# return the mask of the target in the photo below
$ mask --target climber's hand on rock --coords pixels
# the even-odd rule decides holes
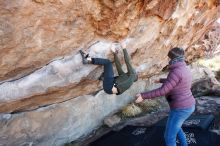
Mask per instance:
[[[154,80],[154,83],[160,83],[160,80]]]
[[[141,95],[142,94],[137,94],[136,97],[135,103],[139,103],[143,101],[144,100]]]
[[[127,45],[127,42],[125,41],[124,40],[121,44],[122,49],[125,49]]]
[[[114,54],[116,52],[116,48],[114,43],[112,43],[110,47],[111,50]]]

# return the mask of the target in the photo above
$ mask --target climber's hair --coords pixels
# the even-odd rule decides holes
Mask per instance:
[[[178,47],[175,47],[171,49],[168,53],[168,57],[171,59],[173,59],[179,57],[184,57],[184,53],[185,54],[183,49]]]

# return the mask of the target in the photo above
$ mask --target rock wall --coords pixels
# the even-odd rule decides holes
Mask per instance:
[[[203,44],[195,49],[195,46],[212,27],[219,16],[219,0],[184,0],[180,1],[172,0],[155,0],[151,1],[147,0],[71,0],[0,0],[0,111],[1,115],[0,122],[0,144],[17,145],[22,145],[22,143],[49,145],[53,143],[62,143],[54,141],[61,139],[62,142],[73,140],[81,136],[90,132],[101,124],[101,120],[108,114],[118,109],[133,99],[133,95],[138,92],[143,90],[142,85],[134,84],[131,89],[117,98],[113,95],[104,94],[102,90],[102,83],[96,79],[102,74],[102,68],[94,65],[82,65],[81,61],[81,57],[78,52],[81,49],[89,52],[91,56],[108,58],[113,59],[110,49],[111,44],[115,41],[126,42],[134,66],[140,75],[140,79],[145,79],[159,73],[167,63],[167,53],[171,47],[178,46],[184,48],[187,52],[187,59],[192,61],[193,56],[204,53]],[[94,119],[90,110],[97,106],[100,108],[93,111],[98,111]],[[83,125],[68,124],[69,120],[77,120]],[[98,97],[93,106],[90,103],[91,98]],[[88,125],[82,124],[90,119],[94,125]],[[102,105],[105,100],[106,107],[110,106],[112,107],[106,108]],[[80,103],[83,107],[77,106],[78,101],[82,101]],[[8,141],[7,137],[13,137],[12,141]],[[46,143],[47,139],[51,139],[50,143]],[[66,133],[65,128],[71,130]],[[121,60],[123,57],[121,51],[120,53]],[[73,135],[78,133],[77,137]],[[42,131],[37,128],[41,127]],[[48,119],[47,123],[44,119]],[[57,130],[53,129],[56,126]]]
[[[94,95],[86,95],[77,97],[61,103],[49,105],[48,106],[39,108],[35,110],[28,111],[9,114],[0,114],[0,144],[4,146],[4,145],[25,146],[23,145],[54,146],[60,146],[64,144],[78,139],[78,138],[86,136],[98,128],[103,124],[104,117],[106,117],[118,111],[118,109],[131,102],[134,98],[135,94],[147,90],[153,89],[161,85],[156,84],[152,84],[154,80],[167,75],[162,73],[162,75],[153,77],[146,80],[140,80],[132,85],[132,87],[121,95],[118,96],[114,95],[107,95],[103,90]],[[212,77],[215,75],[206,68],[202,68],[195,65],[191,67],[191,71],[194,75],[193,77],[195,81],[208,75]]]
[[[216,56],[220,53],[220,36],[219,38],[220,30],[220,18],[218,18],[218,19],[211,27],[210,25],[210,30],[206,33],[205,34],[199,41],[189,48],[187,50],[187,62],[191,62],[195,61],[199,58],[204,57],[208,58],[212,58]],[[219,10],[217,13],[217,16],[219,16],[220,14]]]
[[[106,95],[105,91],[101,91],[95,95],[86,95],[78,97],[62,103],[56,104],[51,105],[46,107],[42,107],[36,110],[14,114],[4,114],[0,115],[0,125],[1,129],[0,134],[0,145],[12,145],[17,146],[22,145],[22,146],[26,145],[51,146],[58,146],[71,141],[75,140],[81,136],[85,135],[91,132],[100,126],[103,122],[103,118],[114,112],[121,107],[129,103],[133,98],[134,100],[135,93],[142,91],[147,84],[143,81],[139,81],[128,91],[126,91],[123,95],[117,96]]]

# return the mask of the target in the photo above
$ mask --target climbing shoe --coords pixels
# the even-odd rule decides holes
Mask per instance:
[[[79,51],[82,57],[82,60],[83,64],[88,64],[92,61],[88,60],[89,54],[84,53],[81,49],[80,51]]]

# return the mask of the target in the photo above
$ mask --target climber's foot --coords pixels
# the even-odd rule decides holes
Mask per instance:
[[[88,64],[92,61],[90,61],[90,57],[89,54],[87,54],[81,50],[79,51],[82,57],[82,60],[83,64]]]

